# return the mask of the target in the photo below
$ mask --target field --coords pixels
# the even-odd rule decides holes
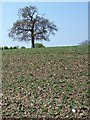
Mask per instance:
[[[86,46],[72,46],[68,47],[63,47],[43,48],[29,49],[3,50],[2,53],[2,90],[3,94],[2,105],[2,113],[4,117],[9,117],[20,118],[24,117],[37,118],[42,118],[46,117],[53,118],[86,118],[88,115],[89,108],[88,103],[88,95],[90,91],[88,88],[88,75],[89,77],[88,70],[88,47]]]

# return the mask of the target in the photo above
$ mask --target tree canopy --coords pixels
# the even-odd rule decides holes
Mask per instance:
[[[52,22],[51,22],[47,19],[44,18],[44,15],[39,15],[38,10],[36,6],[27,6],[24,8],[19,9],[18,13],[19,19],[14,23],[13,24],[12,28],[11,28],[9,33],[9,37],[13,38],[13,40],[26,41],[31,41],[32,47],[33,48],[35,47],[34,42],[37,40],[43,40],[47,41],[51,40],[49,38],[50,34],[55,35],[55,31],[57,31],[57,29],[56,25]]]

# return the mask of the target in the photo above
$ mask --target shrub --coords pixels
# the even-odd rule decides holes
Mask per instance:
[[[1,47],[2,50],[5,48]]]
[[[9,48],[12,49],[12,46]]]
[[[24,45],[23,47],[22,45],[21,49],[25,49]]]
[[[17,46],[15,46],[11,49],[18,49],[20,47]]]
[[[42,45],[44,44],[39,43],[35,43],[35,48],[39,48],[46,47]]]
[[[6,46],[5,45],[3,49],[10,49]]]

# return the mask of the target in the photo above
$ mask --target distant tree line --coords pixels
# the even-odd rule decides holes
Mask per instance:
[[[16,46],[12,47],[11,45],[11,47],[5,46],[4,47],[0,47],[0,49],[4,50],[5,48],[5,50],[10,49],[18,49],[20,47]]]
[[[16,46],[12,47],[11,45],[11,47],[5,46],[4,47],[0,47],[0,50],[4,50],[5,48],[5,50],[10,49],[20,49],[18,48],[22,49],[25,49],[27,47],[21,46],[23,47]],[[35,43],[35,47],[38,48],[46,47],[41,43]]]

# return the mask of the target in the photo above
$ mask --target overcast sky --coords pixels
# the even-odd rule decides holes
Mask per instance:
[[[56,24],[58,28],[58,32],[56,32],[55,36],[50,36],[50,42],[48,42],[42,41],[43,44],[48,47],[51,46],[66,46],[77,45],[81,42],[88,39],[88,2],[2,2],[2,30],[1,29],[0,31],[2,31],[2,42],[2,46],[22,46],[29,47],[31,46],[30,42],[27,43],[23,42],[13,41],[12,39],[8,38],[8,31],[12,26],[15,21],[18,20],[18,16],[17,15],[19,8],[22,8],[26,6],[33,5],[31,6],[36,6],[38,9],[39,13],[44,14],[45,14],[45,18],[47,18],[51,21],[52,21]]]

